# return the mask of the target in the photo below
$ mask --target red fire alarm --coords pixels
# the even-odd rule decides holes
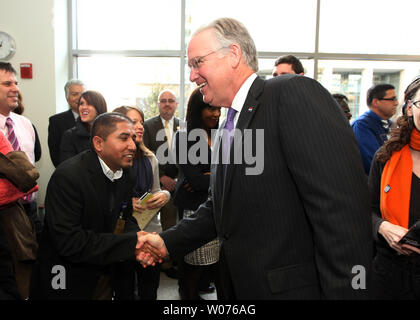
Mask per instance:
[[[33,71],[32,67],[32,63],[21,63],[20,66],[21,74],[21,78],[24,79],[32,79]]]

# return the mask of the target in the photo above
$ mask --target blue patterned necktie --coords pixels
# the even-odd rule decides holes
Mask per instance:
[[[12,146],[15,151],[21,151],[18,140],[14,132],[13,123],[12,119],[9,116],[6,120],[6,126],[8,130],[8,133],[7,137]]]
[[[224,128],[223,136],[222,140],[223,152],[222,158],[223,170],[223,177],[225,176],[226,170],[226,166],[229,162],[230,148],[234,134],[234,119],[237,112],[236,110],[231,107],[230,107],[227,114],[227,119]]]

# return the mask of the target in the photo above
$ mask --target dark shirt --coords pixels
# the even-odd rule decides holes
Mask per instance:
[[[409,220],[409,227],[411,227],[414,223],[420,219],[420,199],[418,196],[420,193],[420,178],[418,177],[413,173],[412,176],[411,192],[410,199]]]

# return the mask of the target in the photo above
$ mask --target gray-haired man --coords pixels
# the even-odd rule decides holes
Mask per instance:
[[[79,115],[78,112],[78,102],[82,92],[86,90],[86,88],[83,82],[76,79],[72,79],[67,82],[64,87],[67,101],[70,107],[70,109],[52,116],[49,118],[48,137],[48,144],[51,160],[56,168],[60,162],[59,157],[60,145],[62,136],[65,131],[75,126],[76,120]]]

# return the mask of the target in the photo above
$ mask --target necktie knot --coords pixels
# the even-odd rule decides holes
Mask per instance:
[[[9,116],[6,120],[6,126],[8,130],[8,132],[7,137],[14,150],[20,150],[20,148],[19,143],[14,131],[14,126],[13,121]]]
[[[234,126],[234,119],[237,112],[236,110],[231,107],[230,107],[227,114],[227,120],[225,125],[225,129],[229,130],[229,131],[233,130]]]
[[[9,128],[13,128],[13,121],[9,116],[6,120],[6,126]]]

